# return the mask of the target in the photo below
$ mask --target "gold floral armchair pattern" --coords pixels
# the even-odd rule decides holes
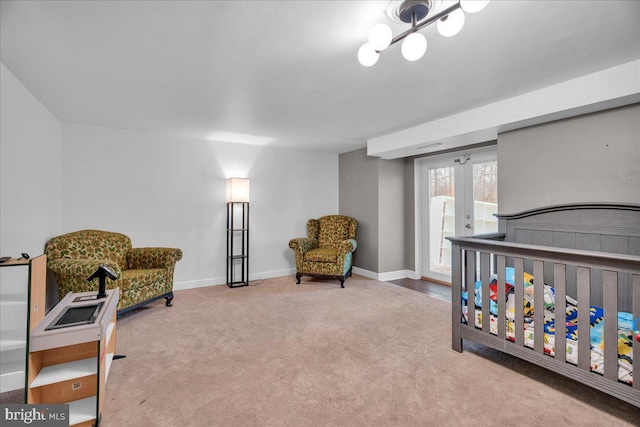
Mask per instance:
[[[58,295],[60,299],[70,292],[81,292],[96,291],[98,287],[97,281],[89,282],[85,279],[101,264],[111,267],[118,277],[115,281],[107,280],[107,289],[120,287],[120,298],[117,309],[119,315],[160,298],[166,298],[166,306],[171,306],[173,297],[173,276],[176,262],[182,258],[182,250],[174,248],[133,248],[130,238],[123,234],[97,230],[81,230],[52,238],[45,245],[48,268],[55,274],[58,285]]]
[[[314,219],[309,219],[307,223],[307,238],[294,238],[289,241],[289,247],[294,251],[296,262],[296,279],[298,285],[302,276],[339,279],[343,289],[347,277],[352,275],[352,261],[353,253],[357,247],[356,237],[357,221],[347,216],[341,215],[329,215]]]

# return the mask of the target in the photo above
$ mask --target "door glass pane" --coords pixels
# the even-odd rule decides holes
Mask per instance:
[[[451,244],[445,237],[455,236],[455,196],[454,167],[445,167],[429,170],[429,239],[430,271],[448,274],[451,274]]]
[[[497,161],[481,162],[473,164],[473,192],[474,226],[473,230],[474,234],[479,234],[497,232],[497,218],[492,214],[497,213]]]

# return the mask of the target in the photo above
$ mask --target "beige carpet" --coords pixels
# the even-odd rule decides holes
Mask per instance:
[[[469,345],[461,355],[450,349],[450,304],[401,287],[356,276],[347,280],[345,290],[334,283],[306,279],[298,286],[292,277],[265,280],[261,285],[235,289],[219,286],[176,292],[173,308],[165,308],[161,300],[118,321],[117,352],[128,356],[114,362],[109,379],[101,426],[438,426],[527,425],[590,426],[633,425],[640,422],[640,409],[538,367],[484,347]]]

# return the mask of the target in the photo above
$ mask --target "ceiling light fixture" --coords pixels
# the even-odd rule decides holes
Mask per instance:
[[[361,46],[358,52],[358,60],[364,66],[369,67],[375,64],[378,60],[380,53],[392,44],[402,41],[401,51],[404,58],[410,61],[416,61],[423,56],[427,48],[426,37],[417,32],[437,21],[437,30],[442,36],[451,37],[461,31],[465,21],[464,12],[475,13],[485,8],[490,0],[460,0],[449,6],[450,1],[438,0],[391,0],[387,12],[391,19],[401,22],[411,24],[411,28],[393,38],[390,26],[383,24],[377,24],[369,32],[368,41]]]

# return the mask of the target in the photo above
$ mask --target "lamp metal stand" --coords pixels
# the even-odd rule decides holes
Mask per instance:
[[[249,286],[249,202],[227,202],[227,286],[231,288]],[[239,239],[239,245],[235,241]]]

